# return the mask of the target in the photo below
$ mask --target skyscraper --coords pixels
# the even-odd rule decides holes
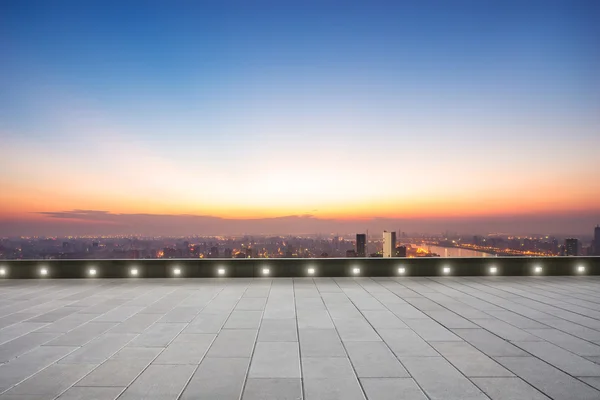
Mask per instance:
[[[356,237],[356,253],[357,257],[366,257],[366,234],[357,234]]]
[[[569,238],[565,239],[565,255],[568,256],[578,256],[579,254],[579,240],[575,238]]]
[[[594,255],[600,256],[600,225],[595,226],[594,235],[593,245]]]
[[[395,256],[396,240],[396,232],[392,232],[384,231],[383,234],[383,257],[389,258]]]

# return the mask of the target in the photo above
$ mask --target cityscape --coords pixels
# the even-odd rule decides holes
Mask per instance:
[[[399,231],[385,231],[381,234],[361,233],[355,235],[325,234],[307,235],[269,235],[162,237],[126,236],[76,237],[36,237],[0,238],[0,259],[10,260],[93,259],[176,259],[229,258],[321,258],[366,257],[463,257],[524,256],[529,257],[568,256],[600,256],[600,225],[597,225],[589,236],[578,237],[559,237],[547,235],[518,236],[497,234],[491,235],[461,235],[455,232],[446,232],[438,234],[421,234]]]
[[[347,0],[0,0],[0,400],[600,400],[600,0],[437,0],[431,1]]]

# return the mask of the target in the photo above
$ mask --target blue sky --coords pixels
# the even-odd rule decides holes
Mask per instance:
[[[4,1],[0,6],[0,134],[6,146],[0,182],[17,193],[11,198],[0,198],[5,218],[22,218],[26,214],[84,209],[114,212],[185,213],[223,217],[268,217],[312,213],[325,218],[349,218],[446,215],[458,216],[487,200],[490,206],[477,208],[477,213],[493,215],[511,212],[598,211],[593,205],[600,192],[593,178],[599,166],[597,151],[600,146],[600,5],[594,1],[427,1],[406,5],[401,2],[261,1],[194,2],[190,1],[24,1]],[[412,170],[429,180],[401,185],[388,185]],[[72,188],[90,176],[97,176],[96,186],[85,186],[88,198]],[[559,182],[567,193],[548,200]],[[161,197],[138,209],[133,204]],[[243,202],[232,187],[246,192]],[[129,188],[140,196],[122,193]],[[34,199],[51,197],[47,204]],[[369,186],[369,194],[356,181]]]

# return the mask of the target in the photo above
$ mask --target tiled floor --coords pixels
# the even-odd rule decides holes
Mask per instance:
[[[124,399],[245,399],[339,399],[346,400],[431,399],[456,400],[600,399],[600,277],[536,277],[408,278],[363,278],[108,280],[0,280],[0,400],[73,399],[97,400]]]

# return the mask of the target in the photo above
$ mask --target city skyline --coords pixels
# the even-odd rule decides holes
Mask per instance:
[[[113,2],[3,2],[0,8],[2,64],[0,78],[0,137],[2,141],[0,180],[0,236],[24,235],[143,234],[154,235],[351,232],[394,230],[479,232],[585,234],[600,221],[600,183],[598,179],[600,138],[600,47],[599,6],[584,0],[546,3],[508,1],[493,5],[474,2],[438,3],[433,7],[376,2],[367,4],[304,3],[234,2],[226,5]]]

